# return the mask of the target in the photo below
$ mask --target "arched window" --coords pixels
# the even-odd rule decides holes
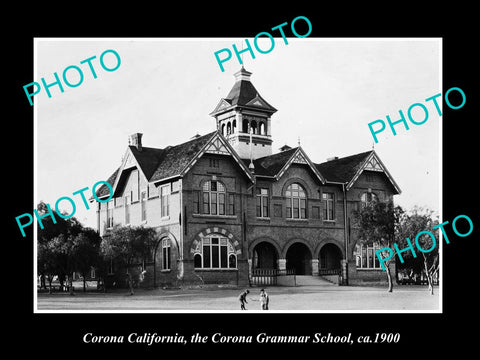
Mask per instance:
[[[226,192],[225,187],[220,181],[206,181],[203,185],[203,214],[220,215],[225,215],[225,206]]]
[[[231,133],[231,124],[229,121],[227,124],[227,135],[230,135]]]
[[[362,206],[364,206],[374,204],[377,202],[378,202],[378,196],[374,193],[370,192],[366,192],[362,194],[361,198]]]
[[[221,129],[222,136],[223,134],[225,137],[225,124],[222,124]]]
[[[261,135],[266,135],[266,129],[265,124],[264,122],[260,122],[259,127],[259,132],[257,132]]]
[[[202,255],[200,253],[196,253],[194,256],[194,267],[197,268],[201,268],[202,266]]]
[[[249,121],[246,119],[243,120],[242,128],[242,132],[244,133],[248,133],[249,131]]]
[[[231,244],[226,237],[222,237],[214,234],[207,237],[203,237],[200,245],[198,245],[194,255],[194,264],[195,268],[212,269],[236,269],[237,265],[237,260],[234,247]]]
[[[252,130],[252,134],[258,134],[257,128],[257,124],[256,121],[252,120],[250,125]]]
[[[162,270],[170,270],[171,268],[171,246],[170,239],[165,237],[162,241]]]
[[[236,131],[236,120],[233,120],[232,125],[232,133],[235,133]]]
[[[285,194],[286,200],[286,210],[287,218],[300,219],[306,219],[306,193],[302,186],[298,183],[294,183],[289,185],[287,189]]]

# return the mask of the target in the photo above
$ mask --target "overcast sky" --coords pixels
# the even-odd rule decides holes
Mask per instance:
[[[222,98],[226,96],[234,83],[233,74],[241,68],[235,56],[224,64],[225,72],[221,72],[213,53],[223,48],[232,48],[232,42],[240,49],[243,39],[67,39],[36,39],[35,69],[35,81],[39,82],[43,76],[48,84],[54,81],[54,71],[60,76],[66,66],[75,65],[85,70],[83,83],[74,89],[65,86],[62,94],[56,85],[50,89],[52,97],[48,98],[44,91],[34,97],[36,120],[36,203],[42,199],[53,207],[58,197],[69,196],[76,200],[77,210],[76,217],[87,226],[96,227],[95,209],[85,210],[79,195],[72,196],[73,192],[108,178],[119,165],[128,145],[128,135],[137,132],[143,133],[143,146],[162,148],[187,141],[195,134],[203,134],[215,130],[215,119],[208,115]],[[262,97],[278,110],[272,117],[272,132],[274,153],[284,144],[297,147],[298,137],[302,147],[313,162],[320,163],[333,156],[343,157],[370,150],[374,141],[368,127],[369,122],[389,116],[398,121],[400,108],[406,114],[409,106],[441,92],[441,40],[433,38],[423,39],[348,39],[288,38],[288,46],[277,37],[274,49],[268,54],[255,53],[255,60],[246,52],[243,57],[245,68],[252,73],[251,80]],[[375,150],[402,190],[402,194],[395,197],[396,203],[408,209],[418,204],[440,213],[441,148],[440,133],[442,119],[429,104],[430,117],[424,125],[411,125],[407,132],[400,123],[396,127],[398,135],[394,137],[388,127],[379,135]],[[107,48],[117,51],[121,58],[121,65],[116,71],[106,72],[100,66],[99,57]],[[96,55],[92,62],[98,77],[94,80],[87,65],[79,62]],[[116,65],[113,55],[104,57],[108,67]],[[71,82],[75,82],[74,70],[68,73]],[[71,212],[67,202],[62,209]],[[262,48],[267,49],[269,44],[260,43]]]

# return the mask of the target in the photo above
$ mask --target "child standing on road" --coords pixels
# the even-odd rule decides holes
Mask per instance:
[[[264,310],[268,310],[269,299],[268,295],[264,289],[261,289],[260,292],[260,299],[261,309]]]
[[[247,288],[245,291],[240,294],[239,298],[241,309],[242,310],[246,310],[245,305],[247,303],[246,298],[247,294],[249,294],[249,290]]]

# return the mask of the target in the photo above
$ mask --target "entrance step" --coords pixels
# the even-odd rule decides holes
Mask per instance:
[[[306,275],[296,275],[296,285],[299,286],[335,286],[335,284],[318,276]]]

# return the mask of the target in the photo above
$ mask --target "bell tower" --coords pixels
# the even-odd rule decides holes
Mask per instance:
[[[251,72],[249,72],[242,67],[235,75],[235,83],[227,96],[222,98],[212,113],[210,113],[216,120],[217,130],[222,133],[236,151],[241,158],[250,158],[255,159],[273,154],[272,153],[271,122],[271,115],[278,111],[263,99],[250,81]]]

